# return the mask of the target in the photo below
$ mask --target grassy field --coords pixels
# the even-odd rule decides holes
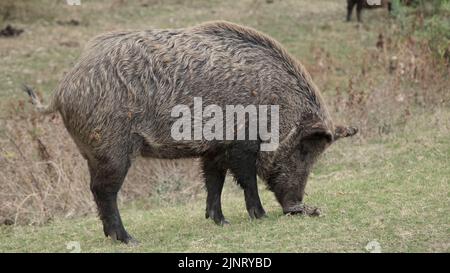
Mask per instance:
[[[36,227],[30,226],[4,227],[0,229],[0,251],[70,252],[66,245],[73,241],[80,242],[81,252],[248,252],[306,252],[312,251],[365,252],[368,243],[375,240],[379,243],[383,252],[416,252],[431,251],[450,252],[449,197],[449,184],[450,171],[448,167],[450,146],[448,135],[414,136],[406,141],[399,140],[361,145],[346,142],[331,149],[314,172],[309,182],[307,202],[321,207],[324,215],[317,218],[298,216],[284,216],[272,193],[264,189],[260,189],[262,201],[269,215],[266,219],[254,221],[248,219],[241,190],[228,180],[223,197],[224,213],[232,225],[218,228],[212,221],[204,219],[204,195],[193,202],[170,203],[142,200],[126,206],[121,211],[127,228],[141,243],[137,246],[123,246],[103,237],[100,222],[93,216],[68,220],[56,220],[48,225]]]
[[[227,181],[223,198],[223,210],[231,225],[220,228],[204,218],[205,195],[202,191],[191,198],[164,198],[165,193],[122,203],[121,213],[126,227],[141,243],[137,246],[125,246],[104,238],[100,222],[94,213],[70,218],[58,217],[39,225],[0,225],[0,252],[70,252],[73,242],[78,242],[82,252],[330,252],[367,252],[366,246],[373,241],[379,242],[382,252],[450,252],[450,108],[439,105],[429,106],[421,92],[427,84],[406,78],[408,71],[394,75],[389,72],[383,59],[389,59],[393,53],[402,58],[401,52],[377,53],[377,39],[391,20],[383,9],[364,13],[365,24],[345,23],[345,1],[276,0],[271,4],[261,0],[225,1],[214,0],[160,1],[82,1],[82,7],[70,7],[45,0],[42,5],[53,5],[51,10],[36,6],[27,19],[11,18],[7,21],[26,30],[21,37],[0,40],[0,115],[7,117],[10,105],[24,98],[18,89],[23,82],[36,86],[46,98],[65,71],[71,67],[87,41],[95,35],[109,30],[128,29],[183,27],[214,19],[222,19],[252,26],[276,38],[295,56],[304,63],[323,93],[336,120],[354,124],[363,129],[359,137],[343,140],[330,147],[317,164],[307,186],[306,203],[320,207],[323,213],[322,217],[284,216],[272,193],[260,182],[260,196],[269,217],[262,220],[252,221],[248,219],[244,204],[243,192],[231,181]],[[351,93],[353,89],[372,92],[372,96],[366,96],[363,110],[346,113],[339,109],[338,92]],[[449,92],[447,81],[435,81],[428,92]],[[405,105],[401,103],[411,97],[419,101],[418,105]],[[81,23],[76,26],[63,23],[74,18]],[[5,148],[0,151],[0,155],[7,158],[6,142],[0,142]],[[84,191],[89,195],[89,187],[86,183]],[[355,80],[350,88],[349,79]],[[134,169],[130,176],[139,171]]]

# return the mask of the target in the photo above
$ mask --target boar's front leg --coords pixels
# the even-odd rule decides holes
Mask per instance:
[[[243,188],[245,197],[246,207],[250,217],[258,219],[264,217],[266,214],[259,197],[257,185],[256,163],[257,151],[257,146],[244,144],[245,145],[239,145],[230,150],[230,159],[229,157],[230,170],[233,174],[238,184]]]
[[[202,158],[203,167],[203,171],[207,193],[207,198],[206,211],[205,218],[211,218],[216,224],[221,225],[227,224],[229,223],[224,217],[221,206],[221,195],[225,178],[226,173],[226,169],[223,165],[223,158],[220,156],[213,156],[209,155]]]

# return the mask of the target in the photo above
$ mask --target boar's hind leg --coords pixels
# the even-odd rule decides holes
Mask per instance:
[[[351,20],[352,10],[353,10],[355,3],[356,5],[356,0],[347,0],[347,21],[350,21]]]
[[[225,218],[222,212],[221,203],[221,195],[225,178],[226,172],[226,168],[224,168],[222,158],[219,156],[206,156],[202,158],[203,167],[203,171],[207,193],[207,198],[206,211],[205,218],[211,218],[216,224],[221,225],[227,224],[229,223]]]
[[[356,10],[357,14],[357,18],[358,22],[362,22],[361,13],[363,8],[364,2],[363,0],[359,0],[361,1],[357,1],[357,6]]]
[[[117,204],[117,194],[120,189],[129,168],[130,162],[127,156],[114,158],[108,157],[99,158],[95,160],[89,160],[88,164],[91,177],[91,190],[98,208],[99,215],[103,223],[103,228],[105,236],[109,236],[114,240],[118,240],[127,243],[132,243],[136,242],[126,231],[122,223]]]
[[[230,170],[233,174],[238,184],[243,188],[245,197],[246,207],[250,217],[253,219],[256,218],[261,218],[265,216],[265,211],[261,203],[260,198],[258,193],[257,182],[256,167],[257,147],[255,150],[251,147],[241,147],[239,146],[232,149],[231,148],[229,162],[230,166]]]

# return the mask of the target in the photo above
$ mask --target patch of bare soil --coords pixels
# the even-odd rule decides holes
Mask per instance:
[[[10,25],[7,25],[6,27],[0,30],[0,37],[14,37],[18,36],[25,31],[22,29],[16,28]]]

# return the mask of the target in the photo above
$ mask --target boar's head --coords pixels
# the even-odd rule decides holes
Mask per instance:
[[[273,165],[267,182],[269,189],[273,191],[285,214],[294,214],[299,213],[311,215],[318,215],[319,211],[314,208],[305,206],[303,203],[304,192],[308,177],[311,170],[318,157],[335,141],[340,138],[352,136],[356,134],[358,130],[354,127],[336,126],[333,132],[320,125],[310,127],[300,134],[298,138],[290,144],[290,146],[279,154]]]

